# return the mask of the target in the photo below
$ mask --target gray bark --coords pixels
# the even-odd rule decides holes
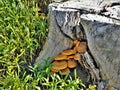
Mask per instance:
[[[39,55],[35,61],[35,64],[40,64],[40,63],[44,65],[45,61],[48,60],[52,61],[55,56],[62,52],[62,51],[72,47],[73,45],[73,41],[67,37],[64,36],[60,30],[57,24],[56,25],[56,20],[54,18],[54,13],[52,12],[51,11],[49,15],[50,19],[50,23],[49,28],[48,38],[44,46],[42,51],[41,51]],[[48,59],[49,58],[51,59]]]
[[[36,61],[36,63],[40,63],[45,61],[43,60],[48,57],[54,58],[55,56],[64,50],[72,47],[72,41],[76,39],[82,40],[86,39],[87,40],[89,49],[93,58],[93,59],[97,65],[98,66],[95,65],[93,66],[94,63],[91,64],[89,57],[89,55],[84,56],[89,59],[87,60],[89,61],[86,61],[90,67],[93,74],[94,75],[99,79],[96,80],[103,80],[105,84],[104,84],[100,82],[98,84],[98,90],[107,90],[105,89],[112,90],[116,90],[114,89],[120,90],[120,39],[120,0],[71,0],[66,2],[60,3],[54,3],[49,5],[49,9],[50,25],[48,39],[44,47]]]

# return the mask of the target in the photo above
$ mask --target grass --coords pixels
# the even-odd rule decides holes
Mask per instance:
[[[11,69],[15,67],[16,69],[16,66],[19,70],[19,64],[25,63],[30,64],[33,60],[35,50],[39,47],[41,48],[42,47],[41,40],[44,39],[45,39],[47,31],[48,31],[46,25],[47,27],[46,20],[42,18],[42,17],[38,15],[37,10],[38,7],[37,6],[35,7],[29,8],[28,5],[24,4],[26,3],[20,0],[3,0],[1,1],[0,2],[0,62],[2,63],[1,66],[5,68],[6,68],[6,66],[10,69],[11,67]]]
[[[41,65],[37,65],[33,66],[34,61],[37,56],[38,53],[41,49],[43,45],[43,41],[46,39],[48,30],[48,26],[47,21],[43,13],[39,14],[37,9],[39,9],[36,3],[32,0],[0,0],[0,90],[80,90],[81,88],[85,88],[85,86],[81,80],[81,79],[77,77],[76,72],[76,70],[74,74],[74,78],[73,78],[68,74],[65,76],[55,74],[53,75],[50,74],[51,66],[51,64],[48,59],[44,67],[41,67]],[[45,4],[45,0],[43,4]]]
[[[42,39],[43,41],[46,37],[48,31],[47,28],[46,19],[45,21],[44,16],[39,16],[38,13],[38,8],[34,1],[32,1],[29,3],[28,1],[20,0],[1,0],[0,3],[0,74],[1,78],[0,85],[5,88],[5,87],[9,86],[9,88],[15,85],[12,84],[21,83],[21,78],[25,77],[24,75],[22,76],[21,74],[25,73],[27,66],[32,64],[32,61],[33,63],[36,56],[35,53],[38,48],[42,48]],[[17,83],[12,83],[13,81]],[[32,6],[32,7],[29,6],[33,5]]]

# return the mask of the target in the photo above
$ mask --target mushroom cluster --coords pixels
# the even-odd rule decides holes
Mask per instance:
[[[60,71],[60,73],[63,75],[67,75],[65,74],[70,73],[70,69],[73,68],[75,68],[77,66],[78,62],[76,61],[81,60],[81,54],[85,53],[86,49],[87,51],[87,46],[86,42],[81,42],[77,40],[75,40],[74,43],[74,45],[72,49],[66,50],[65,50],[55,57],[53,62],[52,63],[53,65],[51,71],[52,73],[56,73]]]

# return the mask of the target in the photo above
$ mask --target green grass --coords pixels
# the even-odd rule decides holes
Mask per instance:
[[[42,47],[41,40],[45,39],[47,31],[48,31],[47,28],[46,20],[42,18],[42,17],[38,15],[37,11],[38,7],[37,6],[33,5],[34,7],[29,8],[27,4],[22,0],[4,0],[0,1],[0,64],[1,68],[11,69],[13,68],[17,68],[19,72],[19,64],[25,63],[30,64],[33,60],[35,55],[34,54],[35,50],[39,47],[40,48]],[[32,3],[34,4],[34,2]]]
[[[38,8],[34,1],[28,2],[29,1],[19,0],[1,0],[0,3],[0,78],[0,86],[6,87],[6,89],[8,85],[9,87],[16,86],[12,84],[21,83],[21,82],[22,77],[23,78],[27,76],[22,75],[25,71],[28,65],[31,65],[34,60],[36,56],[35,53],[38,48],[41,49],[42,47],[42,40],[45,40],[48,30],[47,31],[47,26],[46,21],[43,16],[39,16],[38,13]],[[14,81],[15,83],[12,82]],[[31,6],[32,4],[32,8]]]
[[[48,30],[48,24],[45,22],[47,21],[44,15],[44,13],[38,14],[38,7],[36,3],[32,0],[0,0],[0,90],[80,90],[81,88],[85,88],[85,86],[81,80],[77,77],[76,72],[75,70],[73,79],[68,73],[66,76],[58,75],[59,74],[50,75],[51,65],[51,63],[47,59],[48,63],[47,61],[44,67],[40,65],[36,65],[34,66],[32,65],[38,53],[35,53],[40,51],[43,45],[43,41],[46,39]],[[43,5],[48,2],[44,1]]]

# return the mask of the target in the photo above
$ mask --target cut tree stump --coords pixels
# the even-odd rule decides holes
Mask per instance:
[[[73,45],[73,40],[77,39],[80,40],[85,40],[87,41],[90,54],[86,52],[83,56],[85,59],[87,64],[83,66],[87,68],[89,67],[91,75],[95,76],[97,83],[98,81],[98,86],[97,90],[120,90],[120,0],[72,0],[64,2],[54,3],[53,3],[49,5],[49,19],[50,23],[49,30],[48,38],[45,45],[43,49],[40,53],[37,59],[35,64],[40,64],[44,65],[45,60],[48,60],[45,58],[51,57],[52,62],[53,58],[64,50],[71,48]]]

